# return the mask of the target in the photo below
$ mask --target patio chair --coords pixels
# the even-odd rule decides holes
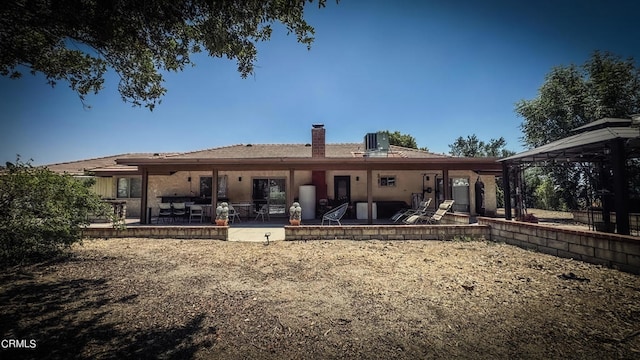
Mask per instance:
[[[254,210],[254,212],[256,215],[255,221],[256,219],[256,222],[258,218],[261,217],[263,222],[264,222],[264,218],[265,214],[267,216],[267,220],[269,220],[269,205],[267,204],[263,204],[260,210]]]
[[[166,219],[172,219],[173,216],[172,211],[171,204],[169,203],[160,203],[158,204],[159,208],[159,211],[156,223],[159,223],[160,219],[163,219],[163,223]]]
[[[332,221],[338,223],[338,225],[341,225],[340,221],[341,219],[345,214],[348,208],[349,203],[343,203],[343,204],[326,212],[322,217],[322,225],[324,225],[324,221],[326,220],[329,222],[329,226],[330,225]]]
[[[390,218],[395,222],[399,222],[400,220],[404,220],[410,216],[415,215],[425,215],[429,213],[428,207],[433,199],[429,198],[425,201],[420,201],[418,208],[414,209],[408,209],[402,210],[398,212]]]
[[[436,212],[431,215],[424,214],[423,216],[418,214],[409,216],[408,218],[404,220],[404,224],[416,224],[421,222],[425,222],[428,224],[434,224],[439,223],[442,218],[451,208],[455,200],[446,200],[441,203]]]
[[[177,218],[185,219],[187,213],[186,209],[186,205],[184,202],[180,203],[177,203],[177,202],[172,204],[173,210],[173,220],[175,221],[176,217]]]
[[[241,221],[241,220],[238,213],[234,207],[230,204],[229,203],[228,210],[229,208],[228,216],[233,224],[236,218],[240,223]]]
[[[204,216],[204,211],[202,206],[193,204],[195,205],[190,205],[189,214],[189,223],[191,223],[193,218],[199,218],[201,224]]]

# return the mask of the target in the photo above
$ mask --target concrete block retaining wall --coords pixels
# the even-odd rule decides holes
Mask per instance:
[[[152,238],[192,239],[228,240],[228,226],[164,226],[160,227],[148,226],[136,226],[120,230],[112,228],[88,228],[83,230],[83,236],[87,238],[122,238],[129,237]]]
[[[573,230],[557,228],[552,226],[490,218],[478,217],[478,224],[490,227],[490,237],[492,241],[499,241],[525,248],[534,250],[560,257],[576,259],[595,264],[599,264],[640,275],[640,239],[630,236],[590,231]]]
[[[335,226],[304,225],[300,226],[285,226],[285,240],[331,240],[335,239],[356,240],[451,240],[464,237],[489,239],[490,231],[489,226],[475,225],[374,225]]]
[[[469,214],[457,213],[446,213],[442,219],[441,222],[444,224],[470,224],[470,216]]]
[[[453,240],[463,238],[483,238],[488,240],[502,242],[556,256],[575,259],[619,269],[631,273],[640,274],[640,238],[622,235],[582,230],[572,230],[545,225],[482,217],[477,218],[478,224],[468,224],[469,217],[461,214],[446,214],[442,225],[361,225],[325,226],[317,225],[285,226],[285,240],[331,240],[335,239],[356,240]],[[137,226],[121,230],[110,228],[89,228],[82,230],[85,238],[116,238],[129,237],[228,240],[229,227],[209,226]]]

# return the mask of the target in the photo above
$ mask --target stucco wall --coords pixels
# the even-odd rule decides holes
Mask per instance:
[[[422,179],[422,172],[414,171],[372,171],[372,178],[373,184],[372,189],[374,201],[403,201],[410,205],[412,198],[412,193],[422,193],[423,180]],[[351,176],[351,202],[363,202],[367,200],[367,182],[366,171],[327,171],[327,177],[328,197],[333,198],[335,193],[333,180],[335,176]],[[385,176],[396,176],[396,185],[387,187],[379,186],[379,178]],[[430,187],[435,190],[434,179],[435,173],[429,175],[429,180],[424,183],[425,188]]]
[[[115,198],[116,194],[115,179],[112,177],[94,177],[95,183],[92,187],[92,190],[97,194],[103,198]]]

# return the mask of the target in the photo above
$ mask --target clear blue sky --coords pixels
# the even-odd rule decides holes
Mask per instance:
[[[0,161],[13,161],[17,153],[39,165],[133,152],[160,152],[189,151],[242,143],[308,143],[312,123],[324,123],[327,130],[327,142],[360,142],[366,133],[381,130],[399,131],[414,136],[419,146],[427,146],[432,152],[446,153],[456,137],[474,134],[484,141],[503,136],[510,150],[523,151],[519,126],[523,120],[513,112],[516,101],[535,97],[544,77],[553,66],[584,63],[596,49],[640,60],[640,33],[637,20],[640,13],[640,1],[560,0],[518,1],[509,0],[371,1],[342,0],[338,5],[329,0],[326,8],[318,10],[315,3],[308,7],[306,18],[316,29],[316,40],[310,52],[279,28],[270,41],[260,44],[255,77],[241,79],[232,60],[195,56],[196,66],[166,76],[167,94],[153,112],[124,103],[117,92],[117,80],[110,76],[102,93],[86,98],[92,109],[84,109],[78,97],[63,83],[52,89],[41,76],[26,75],[20,80],[0,79]]]

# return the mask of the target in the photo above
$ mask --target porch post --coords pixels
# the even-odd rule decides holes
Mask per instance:
[[[612,142],[611,154],[613,175],[613,187],[616,217],[617,234],[630,235],[629,210],[628,202],[629,198],[629,190],[627,182],[627,174],[625,166],[626,162],[626,158],[625,147],[622,139],[617,139]]]
[[[372,193],[373,189],[372,175],[372,171],[371,169],[367,169],[367,216],[368,220],[367,223],[369,224],[373,224],[373,197]]]
[[[287,191],[287,203],[285,206],[285,212],[287,211],[292,204],[294,200],[294,188],[295,184],[294,173],[295,173],[294,169],[290,169],[289,172],[289,186],[288,184],[289,191]]]
[[[147,224],[151,223],[151,218],[147,218],[148,212],[147,208],[148,200],[147,198],[148,194],[148,168],[144,167],[142,168],[141,185],[141,194],[140,217],[140,224]],[[149,213],[149,217],[151,216]]]
[[[452,198],[450,191],[449,182],[449,176],[448,169],[443,169],[443,186],[444,200],[451,200]],[[436,205],[439,206],[439,204]]]
[[[507,163],[503,161],[502,166],[502,172],[503,188],[504,192],[503,197],[504,199],[505,217],[506,220],[512,220],[511,207],[511,193],[509,175],[509,167]]]
[[[217,204],[218,182],[218,170],[219,169],[216,168],[212,169],[212,197],[211,202],[212,206],[211,221],[213,223],[215,223],[216,212]]]

